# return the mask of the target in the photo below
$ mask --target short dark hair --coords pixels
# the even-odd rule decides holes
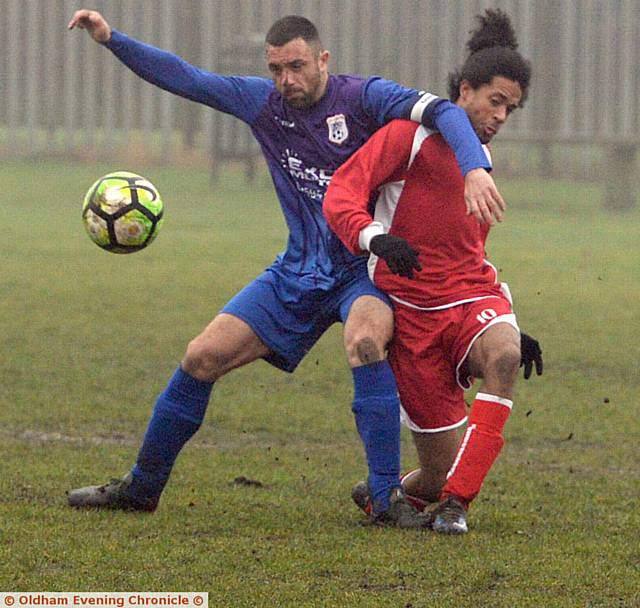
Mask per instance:
[[[518,106],[522,108],[527,97],[531,76],[531,64],[517,51],[518,43],[508,15],[499,10],[487,9],[484,14],[476,17],[479,25],[476,30],[470,31],[471,37],[467,44],[469,55],[461,68],[449,75],[449,97],[454,102],[459,98],[461,81],[467,80],[475,90],[484,84],[489,84],[494,77],[501,76],[518,83],[523,93]]]
[[[296,15],[288,15],[278,20],[272,25],[267,33],[265,41],[268,45],[280,47],[297,38],[301,38],[308,43],[314,43],[321,47],[321,42],[317,28],[311,21],[304,17]]]

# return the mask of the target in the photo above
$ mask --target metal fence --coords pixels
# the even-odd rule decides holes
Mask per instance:
[[[379,75],[445,95],[447,74],[464,59],[464,46],[475,15],[490,6],[502,8],[511,16],[520,41],[521,52],[533,62],[534,79],[526,108],[513,116],[500,139],[508,143],[510,168],[547,173],[593,174],[608,157],[635,158],[635,148],[640,138],[640,116],[634,103],[640,96],[640,0],[291,0],[92,0],[91,7],[101,10],[113,27],[140,39],[179,54],[198,66],[225,73],[265,74],[262,40],[271,22],[286,14],[304,14],[317,24],[326,47],[332,52],[332,71]],[[221,158],[251,155],[255,148],[246,128],[234,119],[160,91],[138,79],[83,32],[66,32],[66,24],[74,11],[85,4],[76,0],[0,0],[0,149],[4,155],[38,156],[43,154],[108,155],[124,148],[166,157],[166,149],[195,150]]]

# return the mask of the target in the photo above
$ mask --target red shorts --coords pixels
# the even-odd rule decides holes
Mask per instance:
[[[470,388],[473,382],[466,368],[466,358],[476,339],[493,324],[507,322],[519,330],[510,302],[505,297],[495,296],[441,310],[431,311],[417,310],[401,304],[395,303],[395,331],[389,354],[389,360],[397,382],[401,403],[402,421],[411,429],[418,432],[440,432],[461,426],[466,420],[467,411],[464,399],[464,390]]]

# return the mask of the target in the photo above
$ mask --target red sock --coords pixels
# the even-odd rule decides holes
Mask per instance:
[[[483,482],[504,444],[502,431],[512,408],[512,401],[504,398],[484,393],[478,393],[471,407],[467,429],[463,437],[454,462],[447,476],[447,481],[441,495],[441,501],[449,496],[455,496],[461,500],[466,508],[479,492]]]

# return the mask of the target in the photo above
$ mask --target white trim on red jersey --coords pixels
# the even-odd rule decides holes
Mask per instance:
[[[363,250],[370,251],[369,245],[372,237],[387,233],[397,204],[404,187],[404,180],[400,181],[392,182],[382,185],[379,189],[379,196],[377,200],[375,212],[374,221],[363,229],[361,231],[359,237],[359,245]],[[414,136],[411,153],[407,166],[407,169],[411,166],[424,140],[435,132],[421,125],[416,130]],[[378,258],[372,254],[374,261],[369,260],[370,273],[372,273]],[[432,95],[430,96],[435,99],[437,97]],[[425,97],[429,96],[431,94],[426,94]]]
[[[403,305],[416,310],[427,311],[436,311],[443,310],[483,299],[495,298],[499,298],[499,296],[481,296],[460,300],[434,307],[421,307],[405,301],[391,294],[387,294],[391,299]]]
[[[435,311],[442,310],[480,300],[499,297],[500,296],[481,296],[460,300],[434,307],[420,307],[397,297],[392,294],[387,294],[391,299],[403,305],[416,310],[429,311]],[[509,287],[506,282],[500,282],[500,291],[513,307],[513,301]],[[487,261],[487,265],[488,265],[495,269],[493,265]],[[496,273],[496,283],[498,283],[497,278],[497,270]]]
[[[422,125],[416,130],[414,135],[412,148],[411,153],[409,160],[407,164],[407,169],[409,169],[413,163],[425,139],[433,135],[436,131],[428,129]]]
[[[375,237],[386,233],[382,222],[374,221],[366,227],[360,231],[359,237],[358,241],[360,248],[366,251],[370,251],[370,243],[371,239]]]
[[[398,202],[406,183],[402,180],[384,184],[378,189],[379,194],[376,202],[374,214],[374,222],[360,232],[359,241],[360,247],[365,250],[370,251],[369,246],[371,238],[376,235],[388,233],[393,219]],[[415,130],[410,157],[406,169],[410,168],[424,141],[436,132],[421,125]],[[371,253],[368,262],[369,277],[373,280],[376,265],[379,257]]]
[[[361,231],[359,241],[362,248],[370,251],[368,246],[371,238],[376,235],[371,235],[366,243],[367,247],[363,247],[363,232],[375,227],[381,227],[382,231],[376,234],[384,234],[388,233],[399,199],[405,184],[404,180],[401,181],[389,182],[380,187],[374,214],[374,222]],[[374,271],[379,257],[371,253],[368,260],[368,270],[370,278],[373,280]]]

